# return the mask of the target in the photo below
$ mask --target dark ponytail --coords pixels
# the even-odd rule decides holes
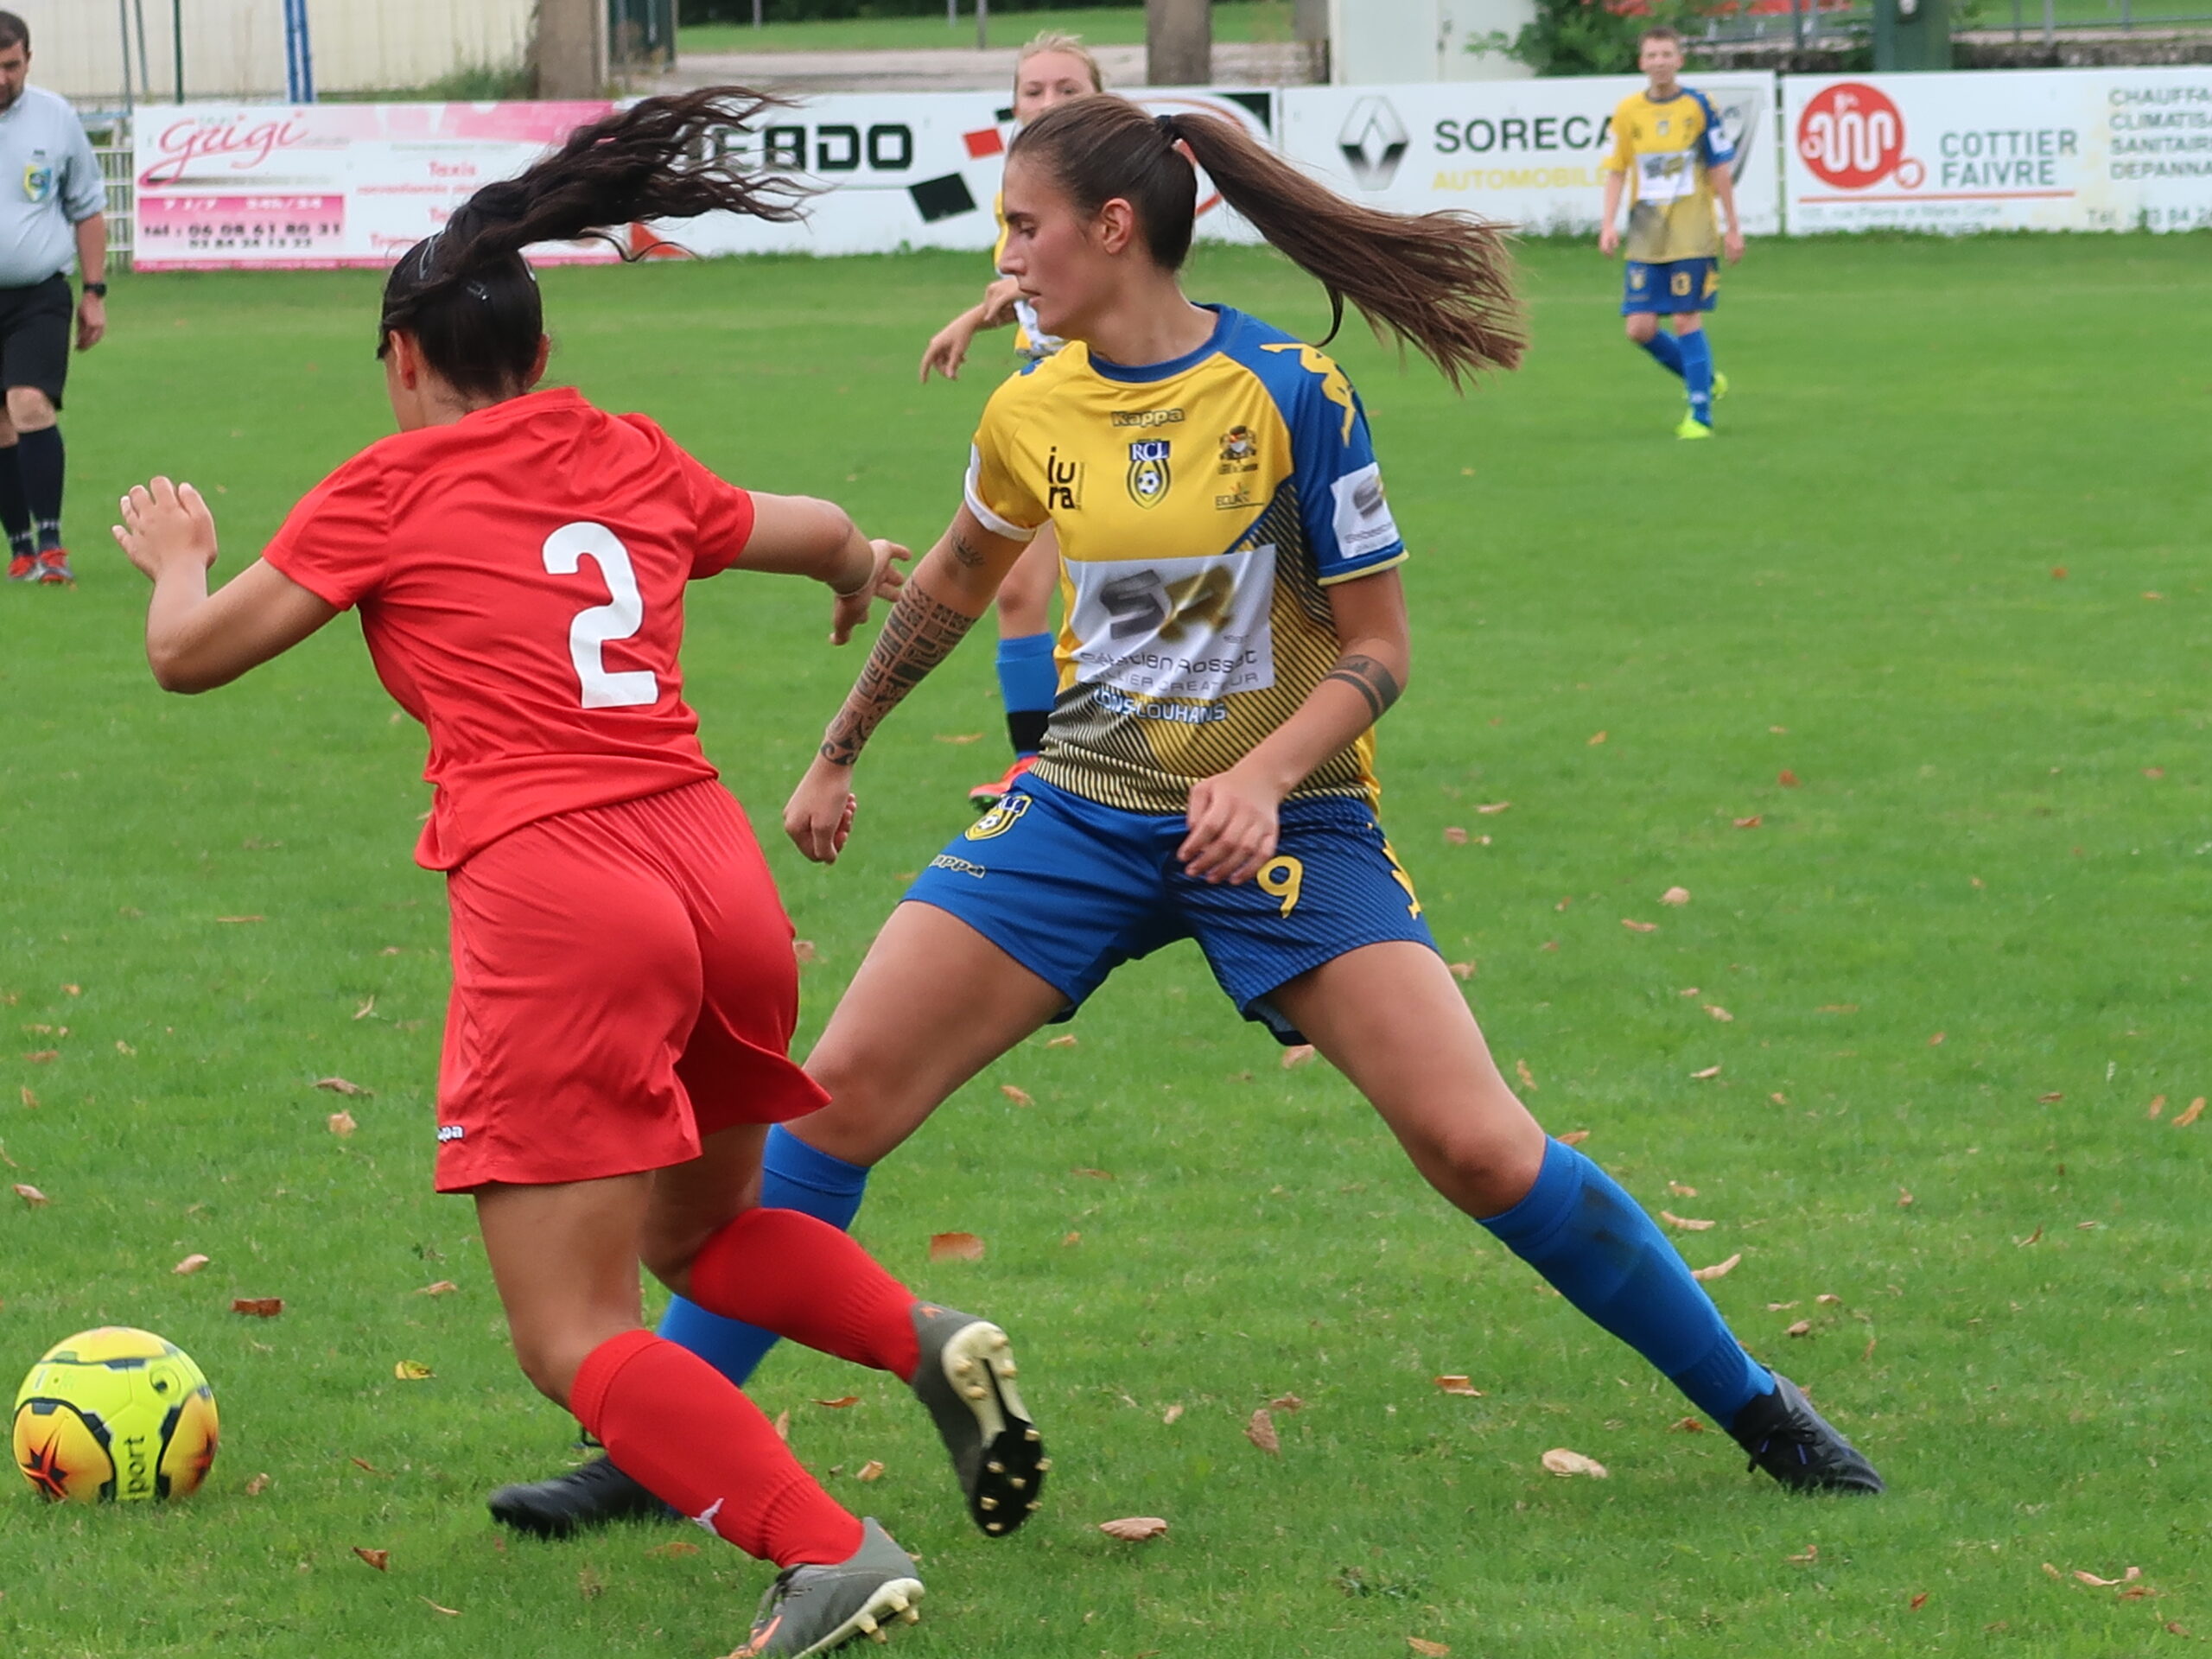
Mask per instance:
[[[1038,116],[1014,139],[1009,156],[1042,162],[1081,213],[1091,214],[1110,199],[1128,200],[1153,259],[1166,270],[1179,269],[1190,251],[1196,204],[1196,175],[1177,143],[1185,145],[1226,200],[1273,245],[1325,286],[1338,325],[1347,298],[1382,333],[1414,344],[1457,386],[1466,373],[1516,366],[1526,342],[1503,228],[1459,213],[1398,214],[1353,202],[1312,179],[1229,122],[1197,112],[1152,117],[1122,98],[1096,96],[1071,100]]]
[[[575,130],[561,147],[516,178],[486,185],[455,211],[442,231],[410,249],[386,279],[379,327],[379,358],[395,330],[415,335],[429,368],[466,395],[496,397],[513,395],[527,385],[543,328],[538,287],[520,251],[538,243],[603,235],[636,220],[687,218],[726,210],[777,222],[800,218],[803,188],[777,175],[744,173],[714,139],[719,130],[737,128],[779,101],[738,87],[713,87],[675,96],[652,98]]]

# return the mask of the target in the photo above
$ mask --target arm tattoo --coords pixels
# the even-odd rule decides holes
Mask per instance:
[[[985,556],[969,543],[955,531],[950,537],[951,552],[957,563],[967,569],[979,569],[985,563]]]
[[[1346,683],[1358,690],[1369,704],[1371,721],[1378,721],[1401,696],[1401,688],[1387,667],[1371,658],[1359,654],[1347,654],[1324,679]]]
[[[878,725],[905,696],[957,646],[976,620],[934,600],[911,581],[902,589],[847,701],[830,726],[818,752],[823,759],[840,765],[852,765]]]

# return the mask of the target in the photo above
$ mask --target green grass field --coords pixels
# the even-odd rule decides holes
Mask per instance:
[[[976,47],[976,40],[973,0],[962,0],[958,21],[950,26],[942,16],[864,17],[803,22],[767,22],[758,29],[744,24],[696,24],[677,31],[681,54],[769,51],[873,50]],[[1009,48],[1048,29],[1074,33],[1093,46],[1140,44],[1146,39],[1143,7],[1093,7],[1026,10],[993,10],[986,24],[989,45]],[[1210,8],[1213,38],[1219,41],[1281,41],[1294,39],[1292,0],[1218,0]]]
[[[1681,1241],[1694,1265],[1743,1257],[1713,1292],[1752,1347],[1811,1388],[1892,1483],[1876,1502],[1800,1501],[1749,1475],[1725,1436],[1673,1430],[1686,1405],[1421,1185],[1362,1104],[1325,1065],[1287,1071],[1182,946],[1122,974],[1080,1015],[1075,1047],[1024,1046],[969,1089],[880,1173],[858,1231],[917,1288],[1007,1321],[1058,1464],[1047,1511],[1011,1543],[969,1531],[921,1414],[886,1379],[787,1351],[758,1381],[804,1459],[926,1558],[928,1619],[896,1644],[919,1659],[1404,1656],[1413,1637],[1488,1659],[1915,1651],[2049,1657],[2184,1652],[2212,1633],[2204,1232],[2212,1122],[2177,1122],[2212,1084],[2202,1033],[2209,862],[2206,253],[2202,237],[1766,243],[1729,280],[1713,334],[1735,386],[1716,442],[1675,444],[1676,391],[1618,336],[1616,270],[1579,245],[1525,250],[1537,342],[1526,369],[1461,400],[1352,330],[1344,340],[1415,557],[1416,674],[1384,731],[1385,817],[1503,1064],[1647,1204],[1716,1224]],[[349,620],[237,687],[192,702],[156,692],[138,649],[143,584],[105,543],[104,499],[159,467],[210,492],[234,569],[316,478],[389,426],[371,353],[375,278],[306,274],[118,279],[111,341],[80,363],[67,410],[78,588],[0,590],[0,1175],[51,1200],[0,1199],[0,1381],[81,1326],[141,1323],[187,1346],[214,1380],[226,1438],[207,1491],[165,1512],[67,1510],[0,1494],[0,1649],[60,1659],[724,1655],[770,1574],[688,1529],[632,1528],[557,1547],[502,1539],[480,1503],[489,1485],[563,1465],[575,1431],[514,1371],[467,1205],[430,1193],[431,1103],[447,969],[439,885],[411,865],[423,741],[380,693]],[[922,341],[981,282],[973,256],[548,271],[556,372],[609,406],[651,410],[713,466],[762,487],[833,495],[877,531],[925,544],[949,517],[989,355],[956,388],[913,384]],[[734,575],[696,592],[686,660],[709,749],[761,824],[802,938],[810,1034],[911,874],[967,820],[962,789],[1001,765],[988,647],[973,641],[870,749],[861,835],[834,871],[805,865],[772,834],[783,798],[860,658],[821,645],[827,607],[801,583]],[[1264,255],[1210,251],[1192,286],[1309,330],[1326,316],[1313,289]],[[1554,1479],[1537,1460],[1557,1446],[1601,1459],[1609,1480]],[[1249,1414],[1287,1393],[1279,1458],[1245,1440]],[[1166,1538],[1131,1547],[1094,1529],[1122,1515],[1166,1516]],[[931,1265],[932,1232],[983,1236],[982,1262]],[[273,1321],[234,1316],[233,1297],[283,1297]]]

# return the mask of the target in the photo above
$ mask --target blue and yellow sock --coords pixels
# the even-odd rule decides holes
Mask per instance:
[[[1683,365],[1682,372],[1687,388],[1691,416],[1708,427],[1713,423],[1713,361],[1711,346],[1706,331],[1701,328],[1677,337],[1676,343]]]
[[[996,668],[1010,740],[1018,757],[1033,756],[1039,750],[1058,689],[1058,673],[1053,653],[1053,636],[1047,632],[1000,639],[997,651]]]
[[[1746,1354],[1677,1251],[1630,1195],[1589,1159],[1556,1141],[1551,1141],[1535,1186],[1514,1208],[1480,1223],[1562,1293],[1579,1311],[1637,1350],[1724,1430],[1749,1402],[1774,1390],[1773,1376]]]
[[[848,1231],[863,1198],[870,1171],[813,1148],[778,1124],[769,1131],[763,1155],[761,1207],[797,1211]],[[657,1332],[706,1360],[733,1383],[742,1387],[779,1338],[753,1325],[717,1317],[683,1298],[671,1300]]]
[[[1637,343],[1663,367],[1678,377],[1683,376],[1685,369],[1682,355],[1675,337],[1662,328],[1655,332],[1649,339]]]

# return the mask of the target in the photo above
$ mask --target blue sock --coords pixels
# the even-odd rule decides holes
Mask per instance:
[[[1712,400],[1713,363],[1711,345],[1703,328],[1676,337],[1676,346],[1682,362],[1682,373],[1687,385],[1690,413],[1700,422],[1709,426],[1713,422]]]
[[[1640,1352],[1719,1427],[1726,1430],[1745,1404],[1774,1389],[1773,1377],[1746,1354],[1676,1250],[1631,1197],[1588,1158],[1552,1140],[1535,1185],[1517,1205],[1480,1223],[1560,1290],[1580,1312]]]
[[[1678,377],[1684,375],[1685,368],[1683,359],[1676,337],[1663,330],[1656,330],[1649,339],[1637,343],[1663,367]]]
[[[798,1211],[847,1230],[862,1200],[870,1171],[813,1148],[779,1125],[770,1129],[763,1155],[761,1206]],[[741,1387],[779,1338],[754,1326],[716,1316],[683,1298],[671,1300],[657,1332],[703,1358],[735,1384]]]
[[[1000,639],[997,651],[996,669],[1011,741],[1019,757],[1038,753],[1058,690],[1058,674],[1052,633],[1039,633]]]

